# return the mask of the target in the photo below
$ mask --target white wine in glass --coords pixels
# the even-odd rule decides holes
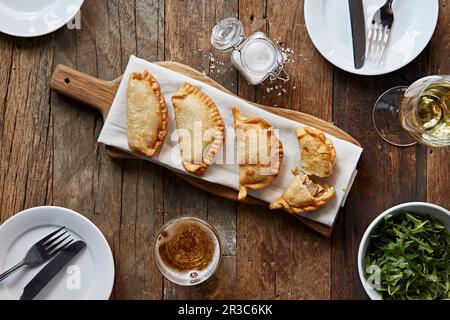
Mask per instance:
[[[373,122],[378,133],[383,139],[391,144],[398,146],[408,146],[413,145],[417,142],[433,147],[444,147],[450,145],[450,76],[428,76],[417,81],[409,87],[396,87],[387,91],[379,98],[375,104],[373,112]]]

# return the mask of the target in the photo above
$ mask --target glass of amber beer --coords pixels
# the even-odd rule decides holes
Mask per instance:
[[[219,265],[221,254],[221,247],[218,235],[214,228],[206,222],[196,217],[180,217],[170,221],[163,226],[156,237],[154,248],[155,261],[159,270],[166,279],[178,285],[187,286],[197,285],[205,281],[213,275]]]

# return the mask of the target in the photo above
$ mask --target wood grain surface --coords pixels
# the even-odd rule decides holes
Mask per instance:
[[[31,39],[22,39],[0,34],[0,223],[24,208],[47,204],[59,205],[79,211],[98,225],[110,243],[116,263],[116,279],[112,299],[205,299],[228,298],[273,299],[366,299],[356,272],[356,255],[361,236],[368,224],[382,211],[395,204],[412,200],[427,201],[450,208],[449,148],[433,149],[422,146],[395,148],[383,142],[372,127],[371,112],[374,101],[385,90],[394,85],[408,85],[425,74],[450,74],[450,19],[442,13],[433,39],[421,55],[404,68],[384,76],[366,77],[351,75],[332,66],[315,50],[307,34],[303,17],[303,1],[297,0],[284,5],[274,0],[142,0],[129,1],[86,0],[82,8],[80,30],[60,29],[52,34]],[[365,150],[359,164],[359,173],[331,239],[323,238],[292,217],[257,206],[225,200],[195,188],[170,171],[144,161],[112,159],[96,143],[103,121],[101,116],[79,107],[73,100],[49,91],[49,81],[56,64],[64,64],[100,79],[114,80],[123,73],[130,53],[151,61],[173,60],[186,64],[208,75],[228,89],[246,99],[261,104],[305,112],[334,123],[357,139]],[[202,287],[180,288],[162,279],[153,261],[152,246],[155,234],[165,221],[183,214],[199,216],[209,221],[219,231],[224,251],[220,269],[212,280]],[[251,87],[232,69],[226,55],[212,50],[209,39],[211,28],[219,19],[231,16],[238,17],[244,24],[247,32],[263,30],[283,47],[293,49],[293,61],[286,67],[293,79],[285,86],[286,92],[266,90],[274,84]],[[441,13],[449,11],[450,0],[440,0]],[[224,64],[210,62],[209,53]]]

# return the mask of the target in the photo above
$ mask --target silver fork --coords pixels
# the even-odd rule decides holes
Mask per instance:
[[[0,275],[0,282],[12,274],[19,269],[24,266],[32,267],[33,268],[38,266],[45,262],[54,256],[69,245],[73,240],[66,241],[70,236],[66,230],[61,233],[66,227],[61,227],[61,228],[51,233],[39,241],[30,248],[26,254],[23,260],[11,268]],[[62,236],[67,235],[64,237]]]
[[[365,60],[375,63],[381,64],[383,57],[390,35],[391,28],[394,20],[394,16],[393,12],[392,7],[393,0],[387,0],[385,4],[381,8],[375,12],[370,25],[368,32],[366,45]]]

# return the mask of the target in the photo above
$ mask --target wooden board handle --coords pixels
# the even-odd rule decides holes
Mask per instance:
[[[116,80],[108,81],[102,80],[60,64],[56,66],[56,67],[52,75],[50,83],[50,88],[55,91],[71,98],[89,106],[101,113],[104,119],[106,119],[112,103],[120,82]]]

